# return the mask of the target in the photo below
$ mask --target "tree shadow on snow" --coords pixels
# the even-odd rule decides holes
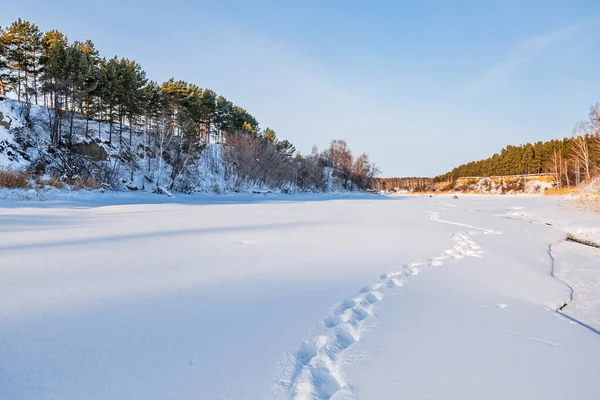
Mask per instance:
[[[353,200],[368,201],[394,201],[406,199],[408,196],[391,196],[369,193],[318,193],[286,194],[270,193],[266,194],[258,193],[241,193],[219,194],[200,193],[188,194],[177,194],[172,197],[145,192],[89,192],[81,193],[58,195],[55,199],[43,201],[35,200],[20,200],[16,201],[8,200],[0,201],[0,209],[19,208],[96,208],[106,206],[133,205],[156,205],[165,204],[188,205],[208,205],[282,203],[337,201],[349,201]]]
[[[96,245],[107,243],[122,243],[125,241],[147,239],[172,237],[177,236],[185,236],[189,239],[189,235],[194,235],[199,236],[230,232],[261,231],[265,231],[290,228],[296,228],[302,226],[314,226],[323,223],[318,221],[303,221],[299,222],[275,223],[256,225],[248,225],[216,227],[170,230],[163,231],[139,232],[127,234],[121,234],[96,236],[66,240],[61,240],[26,243],[20,243],[12,245],[0,245],[0,252],[19,251],[25,250],[29,251],[47,248],[59,248],[91,244]]]

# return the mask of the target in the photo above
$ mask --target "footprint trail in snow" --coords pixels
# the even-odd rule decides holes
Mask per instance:
[[[405,279],[419,274],[420,269],[443,265],[443,261],[468,257],[481,257],[484,252],[470,237],[482,234],[499,234],[500,232],[439,219],[437,212],[429,212],[429,219],[468,228],[469,230],[452,234],[453,246],[445,250],[441,255],[424,260],[403,265],[398,269],[381,274],[377,282],[364,287],[352,296],[344,299],[324,321],[324,332],[304,342],[295,353],[295,368],[291,379],[286,383],[290,400],[327,400],[338,394],[352,395],[352,391],[342,378],[341,370],[344,351],[360,340],[364,321],[374,315],[374,307],[383,300],[387,292],[402,286]]]

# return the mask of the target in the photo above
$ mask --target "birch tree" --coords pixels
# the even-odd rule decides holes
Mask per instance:
[[[587,123],[583,122],[579,122],[575,127],[573,131],[573,157],[577,160],[579,165],[583,170],[586,181],[589,181],[591,177],[590,169],[591,165],[590,153],[590,149],[587,131],[588,127]]]

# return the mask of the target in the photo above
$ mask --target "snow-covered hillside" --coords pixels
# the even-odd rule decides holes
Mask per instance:
[[[200,195],[172,198],[137,192],[75,197],[41,203],[0,202],[0,398],[5,399],[368,399],[597,399],[600,393],[600,291],[600,250],[565,241],[567,233],[599,229],[598,216],[559,208],[555,198],[526,196],[438,196],[296,195],[292,196]]]
[[[23,130],[23,125],[20,113],[20,108],[18,104],[0,95],[0,168],[22,168],[28,164],[29,155],[24,152],[19,144],[15,142],[15,137],[14,133]]]
[[[173,191],[188,193],[193,192],[209,192],[214,193],[260,191],[296,192],[301,191],[332,191],[343,190],[343,182],[334,176],[330,167],[318,168],[323,177],[315,180],[317,185],[310,184],[306,178],[300,185],[300,176],[308,161],[301,165],[291,164],[300,171],[286,173],[295,179],[275,181],[264,176],[279,174],[280,164],[262,165],[267,162],[254,157],[249,160],[241,160],[224,156],[231,147],[222,140],[217,143],[212,135],[207,142],[193,144],[193,151],[189,150],[182,137],[155,132],[151,139],[145,129],[131,134],[127,125],[121,129],[118,123],[111,124],[86,119],[81,115],[75,114],[72,121],[68,112],[57,123],[58,114],[44,106],[21,103],[0,95],[0,171],[26,171],[31,181],[28,190],[15,193],[4,193],[3,197],[52,198],[57,189],[45,184],[51,176],[59,177],[62,192],[68,192],[72,188],[147,191],[169,194]],[[62,145],[58,146],[52,145],[51,134],[53,124],[58,125]],[[256,168],[261,174],[239,173]],[[254,163],[258,166],[243,166],[242,163]]]

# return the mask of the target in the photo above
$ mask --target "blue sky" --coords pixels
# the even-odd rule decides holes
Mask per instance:
[[[126,0],[77,2],[58,0],[50,2],[32,0],[1,5],[0,26],[5,26],[19,16],[38,24],[42,30],[58,29],[74,40],[92,39],[104,56],[123,56],[139,61],[151,79],[162,81],[174,76],[217,91],[256,116],[263,128],[269,126],[283,138],[291,140],[302,153],[309,153],[314,143],[322,150],[334,138],[344,138],[356,153],[367,152],[387,176],[429,176],[442,173],[463,162],[490,156],[506,145],[569,136],[576,121],[586,118],[589,107],[600,101],[600,4],[596,1],[335,1],[149,1],[142,3]]]

